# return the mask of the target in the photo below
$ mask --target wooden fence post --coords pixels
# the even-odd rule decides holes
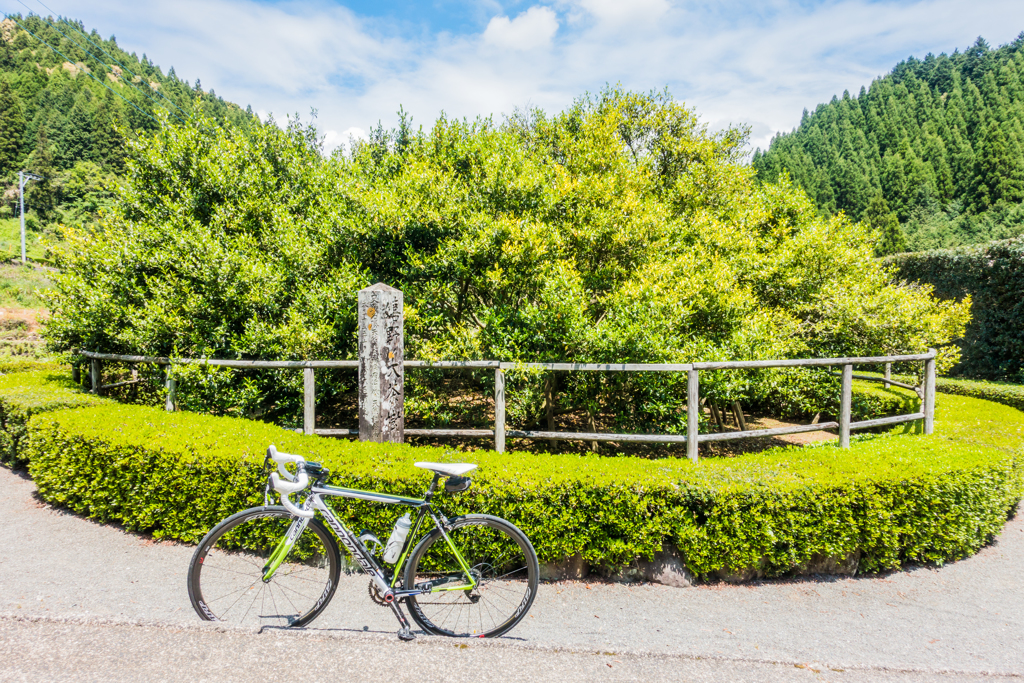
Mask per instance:
[[[699,374],[697,370],[690,369],[688,373],[687,394],[687,455],[694,463],[698,462],[699,430],[699,414],[700,410],[699,395]]]
[[[81,373],[79,364],[75,364],[72,368],[72,381],[77,385],[81,385]]]
[[[891,377],[891,363],[887,362],[884,367],[884,379],[889,380]],[[891,386],[889,382],[885,381],[883,384],[883,388],[887,389]]]
[[[843,365],[841,385],[840,426],[840,448],[850,448],[850,435],[852,392],[852,364]]]
[[[91,393],[98,394],[99,390],[101,374],[101,361],[92,358],[90,366]]]
[[[924,422],[924,434],[932,434],[934,429],[934,416],[936,385],[936,365],[935,358],[936,350],[932,348],[928,350],[933,356],[925,361],[925,375],[924,382],[923,411],[925,415]]]
[[[169,412],[173,412],[177,409],[176,400],[176,381],[172,375],[172,366],[168,363],[166,370],[166,378],[165,385],[167,393],[165,403],[165,410]]]
[[[505,379],[503,371],[500,367],[495,369],[494,407],[495,425],[494,431],[495,445],[495,450],[500,453],[505,452]]]
[[[315,384],[314,369],[310,367],[303,368],[304,382],[304,397],[303,428],[304,434],[309,435],[314,434],[315,428]]]

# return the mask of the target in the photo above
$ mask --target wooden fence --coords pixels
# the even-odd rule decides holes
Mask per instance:
[[[495,429],[405,429],[405,434],[411,436],[449,436],[493,438],[497,452],[504,452],[506,438],[657,443],[686,443],[688,457],[696,463],[699,443],[839,429],[839,447],[849,448],[851,431],[921,420],[925,435],[933,432],[935,392],[935,348],[920,354],[867,357],[710,362],[678,364],[513,363],[494,361],[404,361],[404,368],[493,369],[495,376],[494,403]],[[687,435],[590,433],[574,432],[505,430],[505,372],[518,369],[572,372],[687,372]],[[699,376],[702,371],[783,367],[833,367],[840,366],[841,388],[839,422],[824,422],[767,429],[699,434],[698,411],[688,407],[700,405]],[[103,361],[166,365],[166,410],[175,410],[176,383],[170,370],[173,365],[193,364],[239,368],[302,369],[304,376],[303,433],[327,436],[352,436],[360,434],[358,429],[316,429],[315,374],[316,369],[359,368],[358,360],[276,361],[197,359],[179,359],[96,353],[83,350],[80,354],[91,361],[91,384],[93,392],[140,382],[133,369],[133,380],[105,385],[101,383]],[[915,413],[851,422],[852,384],[853,377],[916,390],[922,398],[922,410]],[[924,383],[920,388],[890,379],[890,369],[892,362],[924,362]],[[885,365],[883,378],[853,374],[854,365]]]

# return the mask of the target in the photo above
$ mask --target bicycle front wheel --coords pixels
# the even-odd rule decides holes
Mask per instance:
[[[271,555],[288,533],[295,519],[283,507],[267,506],[248,509],[226,519],[211,530],[200,543],[191,561],[188,574],[188,591],[193,607],[202,619],[251,626],[301,626],[313,620],[326,606],[336,590],[340,571],[339,549],[333,538],[319,521],[311,519],[287,555],[268,581],[264,580],[265,570]]]
[[[415,548],[406,567],[404,581],[407,590],[418,589],[429,591],[406,599],[411,615],[418,625],[430,634],[458,637],[497,637],[510,630],[526,615],[536,595],[539,573],[538,561],[533,546],[523,532],[507,521],[487,515],[468,515],[451,520],[448,535],[464,561],[464,566],[438,528],[431,532]],[[474,582],[476,587],[466,588]]]

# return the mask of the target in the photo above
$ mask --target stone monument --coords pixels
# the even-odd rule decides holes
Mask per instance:
[[[390,442],[404,442],[404,378],[403,293],[395,288],[379,283],[358,292],[359,422],[359,437],[361,441]]]

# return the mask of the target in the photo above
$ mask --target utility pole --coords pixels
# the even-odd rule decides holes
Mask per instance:
[[[19,190],[20,212],[21,257],[22,264],[26,265],[26,244],[25,221],[24,196],[24,189],[26,180],[42,180],[43,178],[28,172],[23,171],[19,171]]]

